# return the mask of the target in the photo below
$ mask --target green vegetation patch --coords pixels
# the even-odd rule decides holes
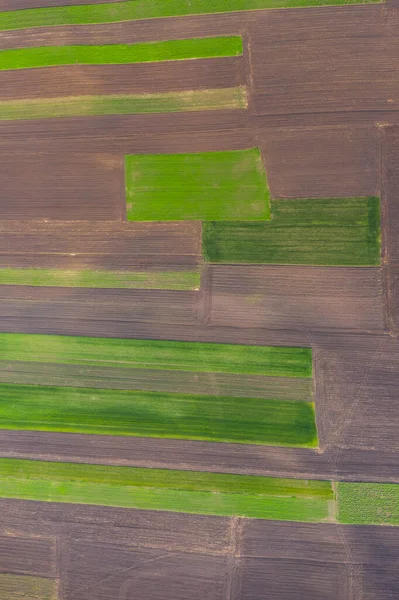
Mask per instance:
[[[270,222],[209,222],[203,224],[203,250],[206,260],[216,263],[248,263],[368,266],[380,265],[380,200],[374,196],[365,198],[272,200],[271,206],[272,218]]]
[[[39,269],[6,268],[0,270],[0,285],[7,285],[45,286],[64,287],[139,289],[197,290],[200,286],[200,272],[122,272],[79,270]]]
[[[183,154],[160,154],[126,155],[125,166],[127,208],[127,219],[133,221],[220,220],[225,221],[234,220],[247,221],[270,219],[269,194],[266,177],[259,149],[255,148],[248,150]]]
[[[191,513],[222,515],[237,515],[256,518],[308,521],[322,521],[328,519],[328,510],[333,498],[331,482],[325,481],[315,481],[181,471],[60,463],[7,459],[0,459],[0,497],[7,497],[58,502],[69,502],[108,505],[143,509],[166,510]]]
[[[35,430],[94,434],[182,439],[304,447],[316,447],[318,443],[313,402],[289,402],[282,400],[272,400],[145,391],[139,391],[9,384],[0,384],[0,428],[18,430]]]
[[[6,600],[57,600],[57,581],[41,577],[24,576],[20,575],[5,574],[0,573],[0,598]]]
[[[8,121],[13,120],[26,120],[121,114],[137,114],[183,112],[211,110],[224,110],[243,109],[247,108],[247,99],[245,87],[230,88],[136,95],[80,96],[53,98],[0,101],[0,120]]]
[[[51,335],[7,333],[0,333],[1,356],[3,360],[28,361],[114,367],[137,368],[200,372],[239,373],[288,377],[312,377],[312,353],[310,348],[275,347],[267,346],[251,346],[213,343],[103,338]]]
[[[399,484],[361,483],[354,483],[338,482],[337,487],[338,521],[342,523],[352,524],[350,523],[369,525],[399,525]]]
[[[15,49],[0,50],[0,70],[8,70],[47,67],[63,65],[87,65],[124,64],[205,58],[236,56],[242,54],[242,40],[240,36],[199,38],[130,44],[86,45],[62,46],[49,46]]]
[[[365,4],[377,2],[376,0],[221,0],[127,0],[129,1],[107,4],[75,6],[67,6],[48,8],[41,8],[11,11],[0,13],[0,30],[7,30],[46,26],[105,23],[142,19],[173,16],[181,16],[193,14],[221,13],[229,11],[237,11],[294,7],[334,5],[363,3]]]

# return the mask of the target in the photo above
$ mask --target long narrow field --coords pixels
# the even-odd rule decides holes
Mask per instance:
[[[203,38],[195,38],[183,40],[173,40],[125,45],[112,44],[103,46],[88,45],[66,46],[54,46],[34,48],[14,49],[0,51],[0,70],[8,70],[73,65],[129,64],[134,63],[210,58],[229,56],[239,56],[242,52],[242,41],[240,36],[235,37]]]
[[[162,0],[154,0],[150,4],[145,0],[130,0],[123,2],[93,5],[46,8],[39,8],[27,10],[3,12],[0,19],[0,30],[8,30],[35,27],[74,24],[111,23],[120,21],[199,14],[220,13],[226,12],[226,5],[225,0],[170,0],[166,3]],[[230,0],[228,10],[233,11],[292,7],[349,4],[357,4],[360,0]],[[376,0],[368,0],[369,4]]]

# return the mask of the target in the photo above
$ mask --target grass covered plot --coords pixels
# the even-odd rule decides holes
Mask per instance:
[[[210,110],[221,110],[244,109],[248,106],[246,92],[244,87],[231,88],[162,93],[157,94],[135,95],[84,96],[0,101],[0,120],[6,121],[15,120],[30,120],[39,119],[110,115],[117,114],[136,114],[182,112]]]
[[[371,266],[380,265],[380,205],[378,197],[366,198],[273,200],[271,206],[272,218],[270,222],[212,222],[203,224],[203,250],[206,260],[215,263],[245,263]]]
[[[348,524],[381,525],[399,525],[399,484],[359,483],[352,483],[338,482],[337,487],[338,517],[339,522]]]
[[[0,599],[5,600],[57,600],[58,597],[56,580],[39,577],[28,576],[0,573]]]
[[[316,447],[318,443],[313,403],[258,399],[155,392],[7,384],[0,384],[0,428],[19,430],[36,430],[81,433],[197,440],[305,447]]]
[[[242,39],[238,36],[233,37],[199,38],[130,44],[113,44],[97,46],[93,45],[57,46],[49,46],[4,50],[0,50],[0,70],[7,70],[72,65],[78,64],[83,65],[124,64],[205,58],[236,56],[242,54]]]
[[[102,338],[32,334],[0,333],[1,359],[9,361],[28,361],[99,366],[202,372],[239,373],[288,377],[312,377],[312,354],[310,348],[275,347],[193,342],[187,342]]]
[[[0,269],[0,285],[9,285],[41,286],[64,287],[138,289],[198,290],[200,286],[200,272],[121,272],[83,270],[81,271],[50,269],[24,269],[20,268],[6,269]]]
[[[173,16],[181,16],[193,14],[220,13],[232,11],[294,7],[332,5],[364,3],[372,3],[378,0],[150,0],[128,0],[123,2],[97,5],[68,6],[9,11],[0,13],[0,30],[7,30],[46,26],[51,26],[71,24],[88,24],[117,22],[131,20]]]
[[[233,220],[248,221],[270,219],[269,202],[269,195],[265,173],[259,150],[255,148],[248,150],[186,154],[126,155],[125,166],[127,208],[127,220],[138,221],[219,220],[225,221]]]
[[[0,497],[60,502],[82,503],[202,514],[233,515],[257,518],[315,522],[328,520],[329,505],[333,500],[332,484],[327,481],[314,481],[263,477],[124,467],[116,467],[8,459],[0,459]]]

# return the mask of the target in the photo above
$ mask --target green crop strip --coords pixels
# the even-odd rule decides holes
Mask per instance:
[[[70,336],[29,334],[0,333],[0,346],[2,350],[2,360],[13,361],[28,361],[99,366],[202,372],[236,373],[265,375],[287,377],[312,377],[312,353],[310,348],[276,347],[194,342],[186,342],[82,337]]]
[[[136,221],[215,220],[249,221],[270,219],[269,194],[265,172],[259,150],[253,148],[248,150],[183,154],[160,154],[126,155],[125,166],[127,208],[127,219]],[[165,190],[167,190],[167,201],[165,201]]]
[[[41,269],[24,269],[20,268],[6,269],[0,269],[0,285],[15,285],[38,286],[94,288],[143,289],[193,290],[199,290],[200,284],[200,272],[114,272],[106,271],[76,270]]]
[[[206,260],[216,263],[243,263],[369,266],[380,265],[380,200],[374,196],[365,198],[272,200],[271,205],[272,221],[246,223],[242,222],[204,222],[203,227],[203,250]]]
[[[348,524],[381,525],[399,525],[399,484],[361,483],[352,483],[338,482],[337,487],[338,517],[339,522]]]
[[[202,514],[233,515],[256,518],[314,522],[328,520],[329,507],[334,498],[330,482],[233,475],[124,467],[115,467],[7,459],[0,459],[0,497],[60,502],[71,502]]]
[[[52,98],[0,101],[0,120],[6,121],[17,120],[26,120],[122,114],[136,114],[182,112],[212,110],[219,110],[242,109],[247,108],[247,99],[245,87],[230,88],[136,95],[82,96]]]
[[[113,390],[103,389],[41,386],[10,384],[0,384],[0,429],[31,430],[180,439],[305,447],[316,447],[318,443],[313,403],[258,399],[157,392]]]
[[[137,63],[235,56],[242,55],[242,39],[238,36],[231,37],[200,38],[131,44],[88,45],[60,46],[50,46],[4,50],[0,50],[0,70],[8,70],[73,65],[132,64]]]
[[[0,30],[8,30],[35,27],[85,24],[108,23],[161,17],[182,16],[193,14],[204,14],[263,9],[316,6],[341,5],[364,3],[374,3],[378,0],[234,0],[150,0],[128,0],[130,1],[109,4],[74,6],[68,6],[19,10],[0,13]]]
[[[58,597],[56,580],[49,579],[42,577],[7,574],[0,574],[0,598],[7,600],[57,600]]]

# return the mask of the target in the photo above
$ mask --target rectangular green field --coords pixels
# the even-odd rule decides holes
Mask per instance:
[[[85,45],[63,46],[49,46],[0,50],[0,70],[9,70],[48,67],[63,65],[88,65],[125,64],[218,57],[237,56],[242,54],[242,40],[240,36],[218,37],[200,38],[131,44]]]
[[[132,508],[230,516],[234,515],[256,518],[314,522],[328,520],[334,497],[331,482],[236,475],[123,467],[116,467],[8,459],[0,459],[0,497],[127,507]]]
[[[269,194],[265,172],[258,147],[247,150],[182,154],[160,154],[126,155],[125,160],[125,169],[127,212],[127,219],[133,221],[173,221],[184,220],[249,221],[270,219]]]
[[[58,596],[57,589],[57,581],[48,578],[10,574],[6,574],[0,573],[0,599],[5,600],[57,600]]]
[[[96,5],[66,6],[9,11],[0,13],[0,30],[8,30],[34,27],[85,24],[107,23],[141,19],[198,14],[223,13],[223,12],[296,7],[342,5],[363,3],[365,4],[374,3],[378,0],[150,0],[127,0],[129,1]]]
[[[203,224],[203,252],[206,260],[213,263],[303,264],[311,265],[356,266],[375,266],[380,264],[380,198],[372,197],[365,198],[272,200],[271,206],[272,218],[271,222],[208,222]]]
[[[247,97],[245,87],[228,88],[152,94],[133,95],[83,96],[14,100],[0,101],[0,120],[6,121],[77,117],[82,116],[95,116],[121,114],[136,114],[186,112],[213,110],[230,110],[247,108]]]
[[[64,287],[136,289],[198,290],[200,286],[200,272],[122,272],[79,270],[46,269],[0,268],[0,285],[9,285],[41,286],[56,287]]]
[[[10,333],[0,333],[1,360],[6,361],[28,361],[99,366],[154,369],[199,372],[239,373],[288,377],[312,377],[312,352],[310,348],[276,347],[194,342],[83,337],[70,336]]]
[[[201,440],[207,441],[303,447],[317,447],[318,443],[313,402],[308,402],[259,399],[158,392],[46,386],[9,384],[0,384],[0,429],[51,431],[111,435]]]
[[[347,524],[382,525],[399,526],[399,484],[361,483],[355,483],[337,482],[338,521]]]

